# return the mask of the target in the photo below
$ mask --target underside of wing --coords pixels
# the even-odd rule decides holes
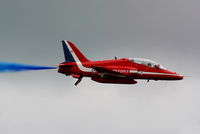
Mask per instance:
[[[119,84],[135,84],[138,82],[136,81],[129,75],[124,73],[118,72],[113,69],[103,67],[99,67],[96,66],[92,68],[97,71],[99,74],[100,72],[101,77],[92,77],[91,79],[94,81],[101,83]]]

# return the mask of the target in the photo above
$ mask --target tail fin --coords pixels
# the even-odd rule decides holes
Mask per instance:
[[[65,58],[65,61],[68,62],[84,62],[89,61],[79,50],[75,45],[68,41],[64,40],[62,42]]]

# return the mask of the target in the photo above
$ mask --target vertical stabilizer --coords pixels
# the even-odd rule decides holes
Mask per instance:
[[[62,42],[65,58],[65,61],[68,62],[84,62],[89,61],[80,51],[75,45],[68,41],[64,40]]]

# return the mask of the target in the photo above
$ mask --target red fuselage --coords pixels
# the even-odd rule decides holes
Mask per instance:
[[[183,76],[177,74],[164,68],[164,67],[157,63],[153,61],[147,59],[141,58],[129,58],[115,59],[109,60],[95,61],[91,61],[86,58],[78,49],[75,45],[68,41],[62,41],[64,53],[65,55],[65,62],[59,64],[59,67],[58,72],[64,74],[68,76],[73,76],[73,77],[78,79],[78,81],[74,84],[76,85],[80,82],[83,77],[91,77],[91,80],[102,83],[128,84],[134,84],[138,83],[134,80],[137,79],[156,80],[179,80],[183,79]]]
[[[145,65],[143,65],[131,62],[129,59],[124,58],[122,59],[105,60],[101,61],[92,61],[82,62],[82,65],[87,68],[89,68],[92,70],[89,72],[85,72],[80,69],[79,68],[76,62],[66,63],[62,63],[59,65],[59,69],[58,72],[61,73],[74,76],[73,75],[73,74],[80,75],[82,75],[86,77],[101,77],[103,76],[92,68],[95,66],[96,66],[112,70],[126,75],[134,79],[161,80],[179,80],[183,79],[183,76],[179,75],[174,72],[162,69],[156,68],[152,68]]]

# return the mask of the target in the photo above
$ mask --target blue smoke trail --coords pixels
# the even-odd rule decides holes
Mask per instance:
[[[17,72],[24,71],[39,70],[52,69],[56,69],[57,67],[41,66],[30,65],[22,64],[7,62],[0,62],[0,73],[7,72]]]

